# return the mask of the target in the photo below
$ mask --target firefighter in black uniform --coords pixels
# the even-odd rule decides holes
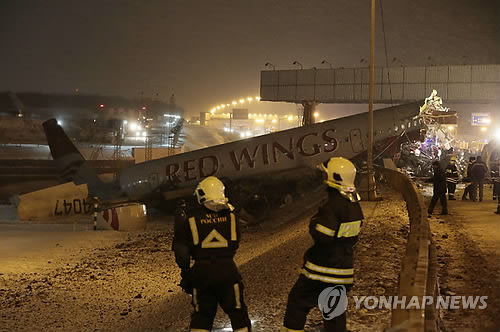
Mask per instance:
[[[233,212],[233,208],[228,202],[225,196],[223,183],[217,178],[212,176],[201,181],[195,191],[198,204],[193,208],[180,208],[176,214],[173,246],[177,263],[181,269],[181,286],[188,294],[192,294],[192,302],[194,309],[191,319],[190,332],[207,332],[211,331],[218,303],[230,318],[233,330],[239,332],[251,332],[251,326],[246,305],[244,301],[242,280],[233,258],[239,245],[240,235],[238,224],[238,218]],[[190,266],[190,259],[194,258],[194,265]]]
[[[497,157],[496,160],[492,166],[491,177],[492,175],[494,185],[493,192],[493,200],[497,200],[498,204],[497,205],[497,209],[496,214],[500,214],[500,158]]]
[[[493,161],[491,164],[491,175],[493,182],[493,200],[497,200],[498,196],[500,196],[500,161],[497,157],[497,160]]]
[[[356,172],[355,166],[347,159],[338,157],[330,159],[325,170],[327,172],[328,200],[311,219],[309,226],[309,231],[314,241],[314,245],[305,253],[303,266],[300,276],[290,292],[283,325],[281,332],[294,332],[303,331],[307,316],[310,310],[318,304],[318,297],[326,288],[341,285],[348,291],[354,283],[353,258],[354,245],[356,244],[362,223],[363,215],[354,183]],[[324,320],[325,331],[346,332],[346,312],[330,320]]]
[[[448,199],[451,200],[456,200],[454,196],[458,182],[459,178],[458,170],[456,166],[456,158],[455,156],[451,156],[448,164],[445,171],[446,175],[446,181],[448,193]]]

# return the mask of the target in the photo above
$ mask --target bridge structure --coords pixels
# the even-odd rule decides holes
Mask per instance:
[[[432,90],[436,90],[445,103],[500,103],[500,64],[482,64],[477,65],[416,66],[412,67],[383,67],[375,68],[374,83],[374,103],[395,104],[407,103],[425,99],[431,94]],[[315,105],[319,103],[368,103],[369,93],[369,67],[360,67],[358,68],[342,68],[283,70],[269,70],[261,71],[260,98],[264,101],[290,102],[304,105],[304,123],[311,121]]]
[[[429,96],[433,89],[437,90],[441,98],[448,103],[484,103],[500,101],[500,65],[463,65],[375,68],[374,87],[374,103],[403,103],[421,100]],[[260,100],[269,101],[280,101],[298,103],[306,101],[316,101],[320,103],[367,103],[369,91],[369,68],[344,68],[314,69],[299,70],[277,70],[261,71]]]

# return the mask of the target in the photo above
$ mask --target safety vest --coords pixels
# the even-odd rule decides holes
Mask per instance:
[[[218,212],[212,211],[202,206],[201,208],[186,216],[189,226],[192,243],[192,252],[195,259],[233,257],[239,244],[239,232],[237,216],[233,212],[228,209],[222,210]]]

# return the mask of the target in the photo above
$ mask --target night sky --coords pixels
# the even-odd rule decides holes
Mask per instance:
[[[238,97],[258,95],[260,73],[267,61],[275,64],[277,69],[296,68],[291,64],[295,59],[307,67],[326,67],[320,61],[327,60],[337,67],[367,66],[359,61],[369,58],[370,0],[329,0],[325,1],[287,0],[274,1],[206,0],[153,1],[143,0],[0,0],[0,35],[2,44],[0,54],[0,90],[55,92],[71,93],[77,87],[81,93],[94,93],[138,98],[142,90],[147,97],[157,94],[165,101],[174,92],[179,103],[191,114],[209,110],[213,105],[228,102]],[[389,65],[500,63],[500,0],[382,0]],[[383,66],[386,60],[384,47],[380,6],[378,1],[377,13],[376,65]]]

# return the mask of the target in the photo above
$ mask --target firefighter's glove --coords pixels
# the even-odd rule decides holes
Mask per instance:
[[[185,293],[190,294],[192,295],[193,293],[192,274],[190,269],[185,269],[181,271],[181,280],[179,285],[183,290]]]

